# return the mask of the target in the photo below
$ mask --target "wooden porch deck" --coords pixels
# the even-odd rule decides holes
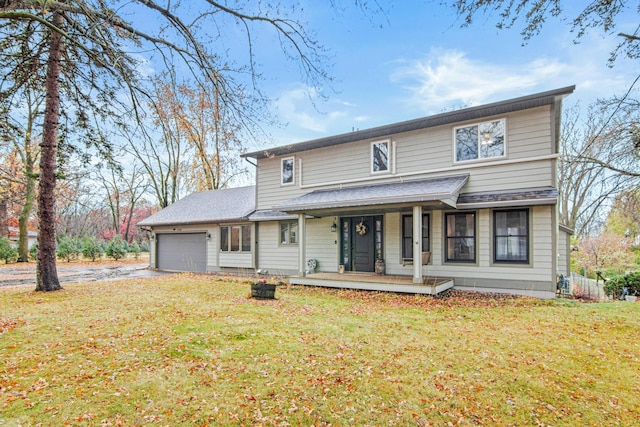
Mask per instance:
[[[289,277],[290,284],[350,289],[354,289],[403,293],[436,295],[454,286],[454,279],[441,277],[427,276],[423,277],[423,284],[414,284],[412,276],[382,275],[378,275],[367,273],[328,273],[323,272],[308,274],[305,276],[293,276]]]

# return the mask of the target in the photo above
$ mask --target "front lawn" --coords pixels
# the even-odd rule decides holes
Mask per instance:
[[[250,300],[248,282],[197,275],[181,275],[150,279],[63,285],[65,289],[51,294],[37,293],[25,288],[0,288],[0,425],[266,425],[318,426],[369,425],[634,425],[640,418],[640,303],[585,304],[568,301],[543,301],[523,298],[479,299],[468,293],[438,300],[430,297],[278,286],[275,300]]]

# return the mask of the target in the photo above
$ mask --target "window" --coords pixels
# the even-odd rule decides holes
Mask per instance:
[[[508,263],[529,263],[529,211],[526,209],[514,210],[494,211],[494,261]]]
[[[476,231],[475,212],[465,213],[459,213],[445,213],[446,240],[446,261],[459,262],[475,262],[476,258]]]
[[[249,225],[246,225],[242,226],[242,251],[245,252],[250,252],[251,250],[251,226]]]
[[[295,162],[293,157],[289,157],[291,158],[286,158],[282,159],[281,164],[281,185],[287,185],[294,184],[295,168]]]
[[[297,221],[289,221],[285,222],[280,222],[280,244],[285,245],[294,244],[298,244],[298,235],[297,231],[298,229],[298,225]]]
[[[241,226],[237,225],[235,226],[224,226],[220,227],[220,251],[225,252],[251,252],[251,225],[245,225]]]
[[[384,141],[382,142],[376,142],[372,143],[371,156],[371,171],[374,173],[385,172],[389,172],[389,141]]]
[[[402,215],[402,259],[408,259],[413,258],[413,215]],[[430,227],[429,214],[422,214],[422,251],[430,251]]]
[[[505,119],[492,121],[464,127],[455,128],[455,161],[458,162],[482,159],[504,157],[505,155]]]

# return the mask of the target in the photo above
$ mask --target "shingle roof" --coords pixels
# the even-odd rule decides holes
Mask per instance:
[[[301,212],[325,209],[415,203],[434,201],[441,201],[454,204],[460,190],[468,180],[468,174],[404,182],[352,187],[337,189],[317,190],[295,198],[274,207],[274,209],[286,212]]]
[[[303,151],[337,145],[351,142],[376,138],[380,138],[395,134],[423,129],[431,127],[496,115],[553,104],[575,91],[575,85],[562,88],[498,102],[439,114],[402,122],[308,141],[242,154],[242,157],[249,157],[258,159],[290,154]]]
[[[558,193],[557,189],[549,187],[543,188],[531,188],[514,191],[488,192],[461,194],[458,199],[458,208],[462,209],[473,207],[477,208],[488,207],[495,207],[503,205],[516,206],[548,204],[553,204],[557,203]]]
[[[263,221],[289,220],[296,219],[298,215],[287,214],[284,212],[269,210],[257,210],[249,216],[249,220],[254,222]]]
[[[153,215],[138,223],[138,226],[147,226],[214,223],[236,221],[246,221],[248,217],[255,209],[255,186],[242,187],[207,191],[194,193],[165,208]]]

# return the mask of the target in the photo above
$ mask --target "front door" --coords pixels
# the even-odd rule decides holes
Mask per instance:
[[[342,257],[344,266],[346,271],[374,272],[376,258],[381,257],[382,239],[382,216],[359,216],[359,217],[341,218]]]

